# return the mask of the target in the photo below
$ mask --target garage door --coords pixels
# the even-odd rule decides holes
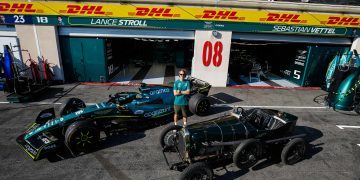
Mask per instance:
[[[63,36],[67,36],[88,37],[125,37],[130,38],[134,37],[139,38],[153,38],[174,39],[194,39],[194,31],[188,31],[166,30],[158,30],[136,29],[126,29],[104,28],[79,28],[67,27],[63,27],[59,29],[59,34]]]
[[[270,34],[249,33],[233,33],[232,39],[238,40],[249,41],[261,41],[282,42],[289,42],[300,43],[321,44],[327,44],[346,45],[351,45],[352,43],[350,39],[349,38],[335,37],[329,37],[313,36],[293,35]]]

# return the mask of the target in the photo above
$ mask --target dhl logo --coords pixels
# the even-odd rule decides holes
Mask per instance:
[[[67,5],[67,10],[60,10],[59,13],[74,14],[86,14],[91,15],[89,14],[98,15],[111,15],[114,13],[110,12],[106,12],[102,10],[103,6],[84,5]]]
[[[300,15],[296,14],[288,14],[272,13],[268,13],[267,18],[262,18],[258,19],[261,21],[272,22],[286,22],[301,23],[305,23],[308,21],[306,20],[301,20],[299,19]]]
[[[21,3],[11,3],[13,4],[7,3],[0,3],[0,12],[4,12],[21,13],[41,13],[45,12],[43,10],[35,9],[32,8],[33,4]]]
[[[221,11],[211,10],[204,10],[202,15],[195,15],[196,18],[209,19],[222,19],[239,20],[245,20],[245,17],[238,17],[236,11],[225,11],[219,10]]]
[[[321,24],[332,25],[347,25],[358,26],[360,25],[359,18],[347,17],[342,17],[330,16],[327,21],[321,21]]]
[[[137,7],[136,10],[136,12],[128,12],[128,15],[131,16],[147,16],[154,17],[152,16],[161,17],[180,17],[180,14],[172,14],[171,12],[171,8],[153,8]]]

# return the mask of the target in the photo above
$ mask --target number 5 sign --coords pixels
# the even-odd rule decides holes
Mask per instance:
[[[232,33],[227,31],[196,31],[195,36],[195,44],[193,60],[192,65],[191,76],[204,80],[208,82],[213,86],[222,87],[226,86],[228,69],[229,63],[229,59],[231,40]]]

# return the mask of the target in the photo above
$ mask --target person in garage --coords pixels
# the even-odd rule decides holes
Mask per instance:
[[[173,90],[175,98],[174,103],[174,113],[175,111],[174,118],[174,124],[177,125],[178,118],[181,112],[183,119],[183,125],[185,128],[187,121],[187,115],[188,101],[188,97],[190,93],[190,83],[189,81],[185,79],[186,75],[186,71],[185,69],[181,69],[179,72],[179,79],[176,81],[175,81]]]

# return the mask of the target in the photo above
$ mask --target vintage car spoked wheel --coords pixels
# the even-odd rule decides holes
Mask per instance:
[[[241,143],[236,149],[233,155],[233,161],[238,168],[243,169],[247,169],[253,166],[257,163],[259,156],[260,158],[261,152],[261,146],[260,142],[254,139],[248,139]]]
[[[161,147],[170,146],[174,146],[176,136],[176,132],[180,130],[182,127],[183,126],[176,125],[173,125],[169,126],[162,131],[160,135],[160,143]]]
[[[59,113],[61,117],[62,116],[63,116],[77,111],[86,107],[86,104],[81,99],[75,98],[69,98],[61,105]]]
[[[198,93],[192,96],[191,97],[189,101],[189,110],[194,114],[201,115],[206,115],[210,109],[210,102],[208,98],[205,95]]]
[[[281,159],[284,164],[291,165],[296,163],[302,159],[303,159],[304,155],[305,155],[306,147],[305,142],[303,138],[295,138],[288,142],[283,149],[281,155]]]
[[[70,150],[74,153],[76,154],[82,152],[87,152],[91,151],[94,147],[94,144],[99,141],[100,135],[99,131],[97,129],[94,124],[91,123],[86,121],[78,121],[71,124],[66,131],[65,136],[65,143]]]
[[[208,167],[205,163],[201,162],[197,162],[193,164],[190,164],[180,175],[179,180],[212,180],[213,178],[213,173],[212,169]]]

